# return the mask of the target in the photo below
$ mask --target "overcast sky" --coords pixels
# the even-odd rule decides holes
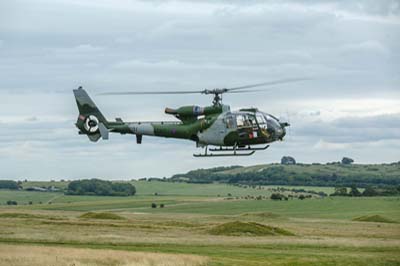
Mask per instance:
[[[33,179],[37,180],[91,178],[127,179],[154,176],[163,177],[197,168],[234,165],[247,165],[276,162],[284,155],[294,156],[300,163],[337,161],[348,155],[360,164],[400,161],[400,1],[379,0],[348,1],[192,1],[48,0],[15,0],[0,2],[0,179]],[[211,97],[202,95],[166,96],[98,96],[98,92],[128,90],[181,90],[236,86],[293,77],[311,77],[311,80],[271,87],[266,92],[225,96],[223,101],[234,109],[253,106],[287,120],[293,125],[285,142],[274,143],[268,150],[247,158],[194,158],[191,154],[200,152],[191,141],[144,137],[142,145],[136,145],[134,136],[111,135],[110,140],[92,143],[84,136],[78,135],[74,123],[78,114],[71,89],[83,85],[107,118],[121,117],[125,120],[174,120],[163,112],[164,108],[191,104],[206,105],[211,103]]]

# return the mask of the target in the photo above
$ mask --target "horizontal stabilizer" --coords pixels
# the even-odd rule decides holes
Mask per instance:
[[[101,122],[99,124],[99,128],[100,134],[103,140],[108,140],[109,136],[109,132],[105,125]]]

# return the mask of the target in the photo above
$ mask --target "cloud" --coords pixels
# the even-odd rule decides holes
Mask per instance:
[[[341,49],[344,53],[348,54],[357,53],[377,53],[383,55],[389,55],[390,51],[382,44],[378,41],[371,40],[363,42],[354,44],[348,44],[344,45]]]
[[[323,140],[319,140],[314,146],[313,148],[316,149],[323,150],[321,151],[328,150],[345,150],[350,148],[350,144],[346,143],[338,143],[328,142]]]
[[[328,147],[337,147],[346,148],[348,144],[353,142],[362,143],[375,142],[381,140],[400,140],[400,114],[392,114],[390,115],[382,115],[367,117],[345,117],[333,120],[334,121],[323,121],[319,120],[309,121],[298,126],[295,131],[298,136],[311,138],[312,137],[322,138],[320,143],[316,146],[319,148]]]

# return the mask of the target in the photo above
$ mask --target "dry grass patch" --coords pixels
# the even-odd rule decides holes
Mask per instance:
[[[371,222],[388,223],[395,223],[395,221],[389,219],[379,215],[365,215],[367,216],[362,216],[351,219],[354,221]]]
[[[284,229],[280,228],[252,222],[242,222],[237,221],[231,222],[221,224],[216,226],[208,232],[214,235],[238,236],[274,236],[278,235],[289,236],[294,235],[293,233]]]
[[[105,250],[85,249],[56,247],[34,246],[26,246],[6,245],[0,244],[0,265],[15,266],[51,266],[55,265],[60,266],[145,266],[199,266],[207,264],[207,258],[199,256],[189,255],[182,255],[142,252],[134,252],[110,250]]]

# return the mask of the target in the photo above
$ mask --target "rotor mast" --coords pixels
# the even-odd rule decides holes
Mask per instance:
[[[212,94],[214,95],[213,102],[212,102],[214,106],[218,106],[222,104],[222,94],[227,92],[230,91],[226,88],[220,89],[216,88],[211,90],[206,89],[200,92],[203,94],[207,95]]]

